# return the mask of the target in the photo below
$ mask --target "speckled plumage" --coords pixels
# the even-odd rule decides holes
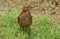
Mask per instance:
[[[18,20],[18,22],[20,26],[25,27],[29,27],[32,23],[32,17],[30,11],[31,8],[33,8],[29,5],[25,6],[24,6],[22,11],[20,15],[19,13]]]

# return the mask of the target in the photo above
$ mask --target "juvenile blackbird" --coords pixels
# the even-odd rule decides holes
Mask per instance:
[[[34,8],[30,5],[26,5],[28,6],[24,6],[22,11],[20,15],[19,13],[18,20],[18,22],[21,27],[29,27],[32,23],[32,17],[30,11],[31,8]]]
[[[31,31],[30,26],[32,23],[32,17],[30,12],[31,8],[34,8],[30,5],[26,5],[28,6],[24,6],[22,11],[20,15],[19,13],[18,20],[18,24],[19,24],[21,28],[20,29],[24,32],[22,33],[27,33],[28,35],[28,39],[30,39],[30,29]]]

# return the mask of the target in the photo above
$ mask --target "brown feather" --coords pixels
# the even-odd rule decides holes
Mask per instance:
[[[19,14],[18,18],[18,22],[20,26],[25,27],[29,27],[32,23],[32,17],[29,10],[31,9],[31,6],[30,5],[28,6],[23,7],[23,9],[21,13],[22,14]]]

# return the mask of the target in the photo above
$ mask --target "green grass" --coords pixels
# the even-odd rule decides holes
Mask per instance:
[[[33,20],[32,24],[30,28],[31,28],[30,39],[60,39],[60,28],[58,24],[58,26],[54,26],[52,23],[54,22],[54,19],[44,16],[40,16],[40,17],[34,14],[32,14],[33,18]],[[23,35],[22,31],[21,31],[17,21],[18,21],[18,16],[20,13],[22,9],[22,8],[17,9],[19,10],[13,9],[9,10],[4,16],[2,16],[3,25],[0,26],[0,39],[4,39],[2,38],[7,39],[27,39],[29,37],[27,35],[29,34],[24,33]],[[17,35],[17,36],[16,37],[16,35]]]

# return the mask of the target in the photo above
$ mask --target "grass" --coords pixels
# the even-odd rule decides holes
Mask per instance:
[[[54,22],[54,19],[46,17],[47,16],[40,16],[40,17],[34,14],[32,14],[33,18],[33,22],[30,28],[31,28],[30,39],[60,39],[60,28],[58,24],[58,26],[54,26],[52,23]],[[1,21],[2,19],[1,23],[3,23],[0,27],[0,39],[27,39],[28,38],[28,34],[24,33],[23,35],[22,31],[21,31],[17,21],[19,20],[17,20],[19,13],[20,15],[20,13],[22,9],[22,8],[17,9],[19,10],[14,9],[10,9],[8,12],[7,11],[5,15],[1,17]]]

